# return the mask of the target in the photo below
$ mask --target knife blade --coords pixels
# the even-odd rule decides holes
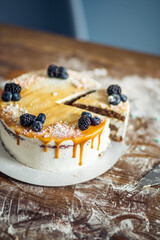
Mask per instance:
[[[139,182],[136,186],[136,189],[139,189],[149,185],[150,186],[160,185],[160,164],[158,164],[158,165],[148,172]]]

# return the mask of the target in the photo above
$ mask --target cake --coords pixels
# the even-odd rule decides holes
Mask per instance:
[[[110,142],[109,135],[112,140],[120,141],[124,139],[128,118],[129,108],[129,104],[126,96],[121,93],[121,88],[117,85],[112,85],[107,89],[101,89],[100,83],[82,73],[60,67],[51,64],[46,71],[46,69],[25,74],[12,80],[0,93],[0,135],[2,144],[9,154],[24,165],[37,169],[52,171],[53,170],[59,171],[72,170],[85,166],[93,165],[95,161],[99,161],[98,156],[107,149]]]
[[[109,143],[109,118],[95,114],[91,114],[101,120],[97,126],[91,125],[85,130],[80,130],[78,126],[79,120],[84,110],[70,105],[66,105],[67,100],[71,102],[80,97],[100,87],[100,84],[91,78],[88,78],[83,74],[68,69],[66,78],[64,69],[64,75],[58,77],[50,73],[48,67],[48,72],[44,70],[28,73],[12,80],[11,82],[15,87],[8,85],[0,92],[0,128],[1,142],[8,153],[24,165],[37,169],[48,170],[57,170],[62,171],[68,169],[73,169],[91,164],[93,164],[99,154],[106,150]],[[30,117],[35,116],[35,119],[40,113],[43,113],[46,117],[43,127],[39,132],[33,126],[23,126],[21,117],[27,114]],[[12,92],[12,99],[8,93],[8,92]]]
[[[110,104],[109,100],[112,100],[111,96],[107,93],[106,89],[101,89],[82,97],[73,103],[73,107],[74,106],[96,113],[103,115],[101,116],[106,116],[110,118],[110,125],[109,123],[110,131],[110,136],[111,140],[118,141],[123,141],[126,133],[126,129],[128,121],[129,113],[129,103],[125,95],[122,95],[123,101],[120,101],[119,104],[115,105]]]

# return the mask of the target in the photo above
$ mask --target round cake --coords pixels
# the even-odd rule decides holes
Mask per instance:
[[[100,84],[94,80],[81,73],[52,65],[47,70],[44,70],[28,73],[12,80],[0,93],[0,131],[1,141],[4,147],[9,154],[24,165],[37,169],[48,170],[60,170],[73,169],[89,165],[94,163],[94,161],[98,161],[98,155],[105,151],[110,141],[109,138],[110,130],[109,126],[110,120],[108,117],[86,111],[75,106],[71,103],[100,88]]]

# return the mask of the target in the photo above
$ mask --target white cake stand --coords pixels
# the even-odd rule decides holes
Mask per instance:
[[[92,165],[85,167],[80,165],[75,171],[68,170],[62,172],[60,171],[46,171],[38,170],[25,166],[11,157],[3,148],[2,144],[0,144],[0,171],[8,176],[26,183],[43,186],[64,186],[76,184],[84,182],[92,179],[102,174],[112,167],[118,160],[122,153],[124,147],[124,143],[112,142],[109,148],[95,161],[94,161]]]

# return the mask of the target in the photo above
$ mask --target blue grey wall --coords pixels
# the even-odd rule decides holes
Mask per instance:
[[[95,42],[128,49],[160,55],[160,0],[0,0],[0,22],[9,23],[25,27],[36,29],[44,30],[77,38]]]
[[[160,0],[83,0],[85,15],[87,20],[89,35],[91,40],[97,42],[130,49],[140,51],[156,54],[160,54]]]
[[[26,27],[34,29],[49,31],[70,36],[73,36],[74,29],[73,28],[72,20],[70,12],[70,7],[67,1],[65,0],[0,0],[0,22],[13,24],[19,26]]]

